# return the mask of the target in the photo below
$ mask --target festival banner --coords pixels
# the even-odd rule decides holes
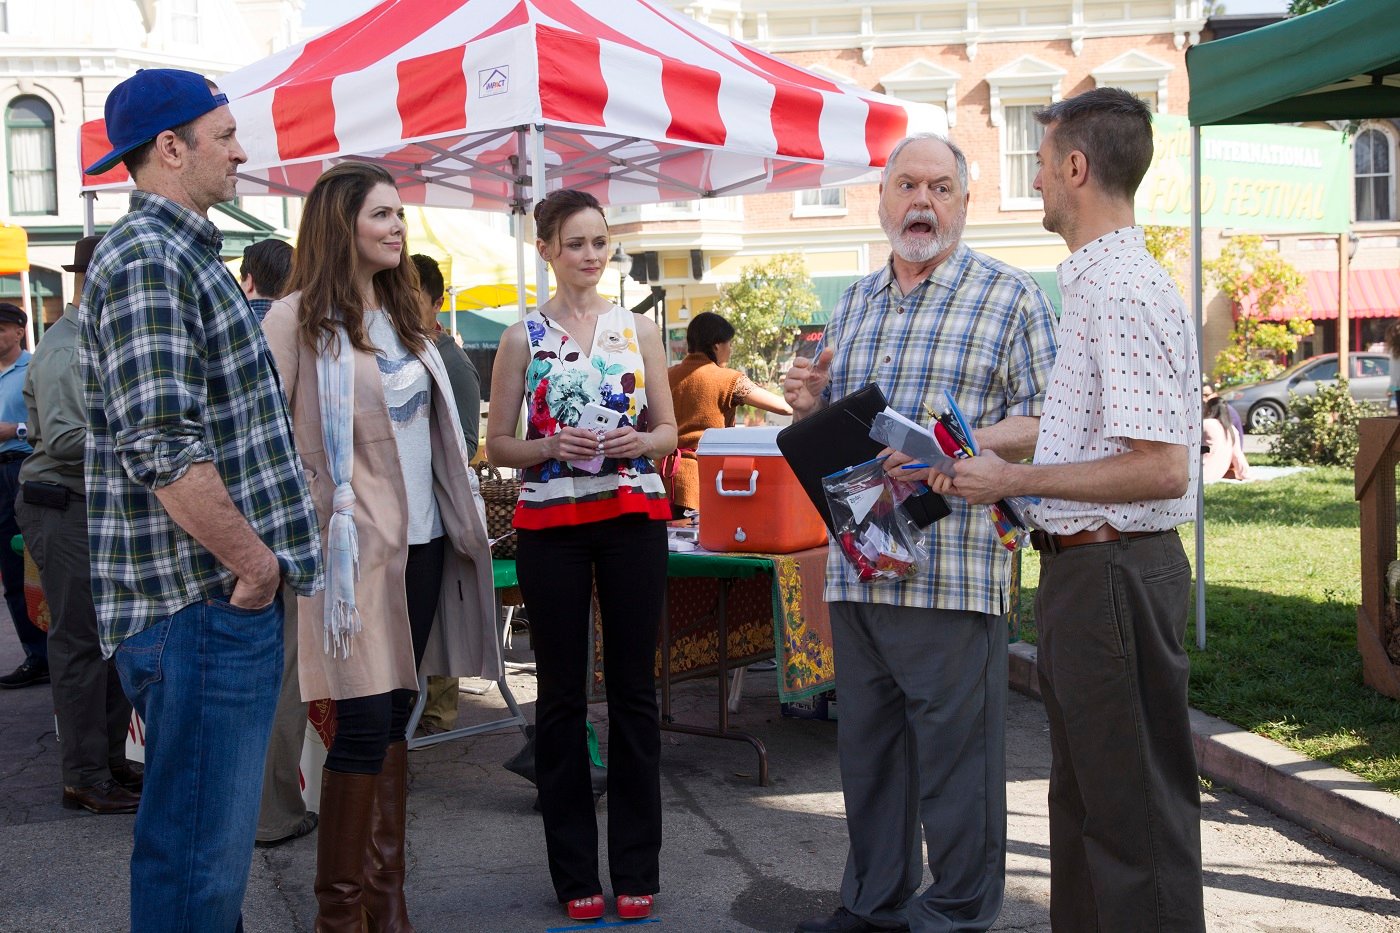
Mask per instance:
[[[1344,233],[1348,229],[1351,211],[1350,147],[1343,132],[1272,125],[1208,126],[1202,129],[1202,227],[1246,232],[1311,233]],[[1137,193],[1136,208],[1138,223],[1182,227],[1190,225],[1191,193],[1190,128],[1186,117],[1154,114],[1154,159]]]

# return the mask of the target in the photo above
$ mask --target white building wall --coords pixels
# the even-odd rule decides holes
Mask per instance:
[[[56,245],[39,242],[69,231],[80,233],[84,218],[78,148],[81,124],[102,116],[105,99],[113,86],[143,67],[185,68],[216,78],[290,44],[299,35],[304,0],[12,0],[5,4],[8,20],[0,34],[0,119],[16,98],[33,94],[53,108],[57,202],[57,213],[16,215],[11,203],[9,139],[0,145],[0,217],[29,229],[31,265],[54,270],[71,261],[73,236]],[[108,224],[125,212],[128,197],[123,193],[99,197],[94,214],[99,225]],[[282,199],[250,198],[243,208],[277,226],[284,220]],[[192,11],[193,17],[183,25],[174,21],[182,11]],[[71,275],[64,274],[64,296],[72,290]]]

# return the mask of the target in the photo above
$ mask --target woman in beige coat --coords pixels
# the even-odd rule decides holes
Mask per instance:
[[[468,462],[448,378],[418,309],[416,270],[406,255],[401,202],[388,173],[371,165],[344,162],[323,174],[306,200],[291,285],[294,292],[271,307],[263,324],[291,409],[295,437],[320,519],[328,572],[327,591],[299,602],[299,675],[303,700],[335,699],[336,730],[323,775],[315,889],[319,908],[316,929],[325,933],[410,930],[403,891],[406,726],[414,703],[420,665],[424,674],[501,676],[485,515]]]

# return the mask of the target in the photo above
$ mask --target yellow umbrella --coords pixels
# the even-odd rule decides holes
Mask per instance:
[[[27,232],[22,226],[7,224],[0,224],[0,275],[19,273],[20,278],[21,304],[28,320],[27,329],[28,347],[34,347],[36,338],[34,315],[31,308],[29,272],[30,266],[27,250]]]

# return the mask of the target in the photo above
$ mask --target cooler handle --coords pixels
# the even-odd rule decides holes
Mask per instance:
[[[717,494],[723,497],[750,497],[755,495],[758,476],[758,470],[753,467],[753,458],[724,458],[721,465],[721,469],[716,472],[715,485]],[[741,475],[744,469],[751,470],[748,489],[727,489],[723,486],[725,469],[731,470]]]

